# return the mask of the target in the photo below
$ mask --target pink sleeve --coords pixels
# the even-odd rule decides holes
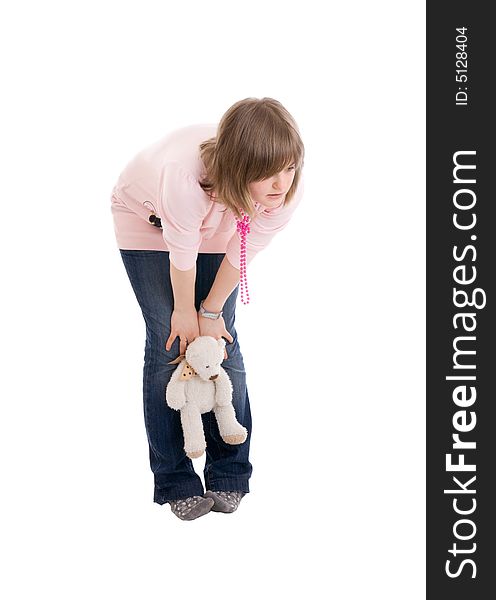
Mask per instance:
[[[199,249],[202,239],[200,231],[202,223],[209,209],[209,203],[194,177],[188,173],[177,162],[165,163],[161,185],[160,214],[164,239],[170,252],[170,260],[175,267],[180,270],[189,270],[195,266]]]
[[[273,209],[265,210],[257,215],[250,224],[250,231],[246,236],[246,264],[248,265],[257,253],[268,245],[275,235],[286,227],[303,196],[304,187],[303,182],[303,177],[301,176],[295,195],[288,205]],[[226,255],[231,265],[239,269],[240,267],[240,234],[236,231],[227,246]]]

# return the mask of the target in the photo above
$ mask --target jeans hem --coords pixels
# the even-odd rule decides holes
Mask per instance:
[[[216,491],[240,491],[246,493],[250,492],[249,488],[249,484],[247,480],[243,479],[231,478],[222,478],[208,481],[205,485],[207,490]]]
[[[184,486],[180,487],[177,487],[167,493],[161,492],[158,490],[154,490],[153,502],[162,505],[172,500],[176,500],[181,499],[188,497],[195,496],[203,496],[204,490],[202,486]]]

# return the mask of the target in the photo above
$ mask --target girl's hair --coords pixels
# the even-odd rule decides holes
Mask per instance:
[[[218,201],[230,209],[238,218],[242,218],[241,210],[252,218],[257,214],[248,189],[248,183],[268,178],[295,163],[295,176],[291,187],[285,196],[284,207],[291,201],[299,182],[304,161],[304,146],[297,126],[291,115],[277,100],[266,97],[260,99],[251,97],[239,101],[232,105],[221,118],[216,136],[200,143],[200,155],[204,165],[206,175],[199,183],[203,190],[210,195],[214,190]]]

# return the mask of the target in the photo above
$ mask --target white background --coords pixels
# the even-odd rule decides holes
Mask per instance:
[[[101,599],[182,598],[308,598],[417,600],[424,597],[424,438],[425,114],[425,17],[423,3],[408,1],[303,2],[277,1],[227,2],[91,1],[79,2],[12,2],[0,12],[2,71],[2,341],[4,345],[0,433],[2,578],[0,585],[3,598]],[[142,411],[144,322],[116,247],[110,210],[110,192],[121,169],[136,152],[174,128],[194,123],[216,122],[231,105],[244,97],[276,97],[296,118],[305,144],[305,197],[290,224],[249,266],[250,305],[237,304],[237,328],[245,359],[253,419],[250,491],[234,514],[211,513],[190,523],[178,520],[165,505],[152,503],[153,489]],[[193,462],[202,476],[204,457]]]

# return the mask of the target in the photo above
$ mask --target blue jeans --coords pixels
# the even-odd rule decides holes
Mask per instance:
[[[175,339],[168,353],[164,347],[171,332],[171,317],[174,305],[174,299],[170,276],[169,252],[163,251],[119,249],[125,268],[143,315],[146,327],[143,379],[143,402],[145,426],[148,440],[150,465],[154,476],[154,494],[153,501],[159,504],[193,495],[204,495],[202,480],[195,471],[191,460],[186,456],[179,412],[166,405],[165,394],[166,387],[177,365],[167,364],[179,355],[179,337]],[[245,443],[237,445],[226,444],[220,436],[214,412],[203,413],[202,418],[207,446],[204,471],[205,487],[214,491],[237,491],[250,492],[248,483],[253,468],[249,460],[249,447],[251,435],[251,416],[244,364],[234,323],[238,284],[224,304],[223,313],[226,328],[233,338],[233,343],[225,342],[228,358],[223,361],[222,366],[230,377],[233,387],[233,404],[237,419],[249,431]],[[208,295],[219,267],[225,255],[221,253],[210,254],[200,253],[196,262],[195,306],[198,311],[201,300]]]

